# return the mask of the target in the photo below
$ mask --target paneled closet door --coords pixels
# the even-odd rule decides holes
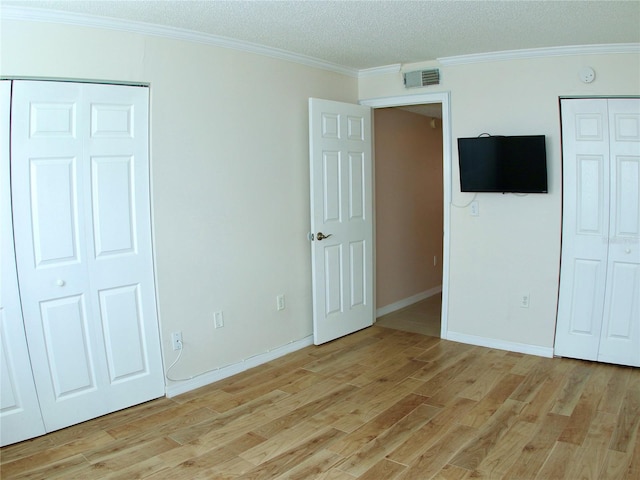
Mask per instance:
[[[0,445],[2,446],[44,434],[45,429],[41,414],[32,374],[20,304],[13,239],[10,188],[9,140],[11,81],[0,81]]]
[[[17,266],[25,325],[35,381],[46,429],[51,431],[161,396],[165,392],[156,312],[151,244],[148,155],[148,89],[124,86],[47,82],[16,81],[13,92],[11,173]]]
[[[599,361],[629,365],[640,366],[640,185],[640,99],[608,99],[608,105],[610,140],[610,181],[611,185],[607,284],[606,288],[603,321],[598,357]]]
[[[609,219],[609,142],[608,117],[606,100],[572,100],[562,100],[563,198],[562,258],[555,351],[557,355],[590,360],[597,360],[601,333],[607,270]]]
[[[563,153],[563,222],[562,259],[555,353],[563,356],[628,365],[640,366],[640,252],[639,248],[640,212],[640,99],[572,99],[562,101]]]

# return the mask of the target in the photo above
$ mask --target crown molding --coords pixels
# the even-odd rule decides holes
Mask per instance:
[[[162,37],[193,42],[214,46],[238,50],[270,57],[358,78],[359,70],[284,50],[216,35],[197,32],[191,30],[126,20],[36,8],[6,6],[2,5],[0,9],[0,19],[62,24],[86,27],[107,29],[131,33]]]
[[[359,78],[390,74],[395,74],[400,72],[402,65],[400,64],[392,64],[390,65],[361,69],[358,72],[358,76]]]
[[[614,54],[640,53],[640,43],[626,43],[622,44],[611,44],[568,46],[502,51],[489,53],[464,55],[438,58],[437,60],[444,66],[450,66],[477,63],[511,60],[573,55]]]
[[[141,22],[36,8],[0,5],[0,20],[13,20],[61,24],[115,30],[124,32],[169,38],[199,43],[257,54],[358,78],[371,77],[399,73],[403,65],[398,64],[362,69],[352,68],[284,50],[216,35],[197,32],[190,30]],[[572,55],[613,54],[626,54],[631,53],[640,54],[640,43],[627,43],[623,44],[612,44],[569,46],[503,51],[487,53],[442,57],[437,59],[442,66],[450,66],[488,62]]]

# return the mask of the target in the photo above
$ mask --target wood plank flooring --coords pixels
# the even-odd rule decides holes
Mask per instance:
[[[376,326],[319,347],[309,347],[238,375],[172,399],[160,399],[1,449],[1,479],[277,479],[481,479],[640,479],[640,369],[564,359],[549,359],[448,342],[437,338]]]
[[[441,294],[439,293],[400,309],[376,318],[376,325],[384,327],[402,330],[436,337],[440,336],[441,328]]]

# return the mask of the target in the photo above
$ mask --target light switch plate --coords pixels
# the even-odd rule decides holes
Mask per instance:
[[[477,199],[476,201],[471,202],[470,207],[470,215],[473,216],[479,216],[479,207]]]

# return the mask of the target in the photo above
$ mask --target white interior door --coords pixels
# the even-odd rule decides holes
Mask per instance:
[[[21,311],[13,241],[10,187],[9,141],[10,137],[10,107],[11,81],[0,81],[0,273],[0,445],[5,445],[43,434],[45,430],[34,384]]]
[[[367,107],[317,99],[309,99],[310,131],[311,227],[314,237],[312,241],[312,269],[314,344],[321,344],[372,325],[374,320],[373,275],[373,229],[371,108]]]
[[[573,100],[562,100],[561,108],[563,140],[563,206],[562,261],[555,347],[556,355],[593,360],[597,360],[602,321],[607,270],[609,220],[609,142],[608,119],[606,100]]]
[[[47,431],[53,430],[161,396],[164,390],[154,292],[150,221],[148,155],[148,89],[124,86],[22,81],[14,83],[12,115],[11,155],[14,225],[17,264],[25,325],[36,385]]]
[[[605,296],[603,322],[598,357],[599,361],[629,365],[640,366],[640,180],[640,99],[607,99],[609,119],[610,141],[610,180],[611,186],[607,283]]]
[[[563,153],[563,232],[560,292],[555,349],[557,355],[622,364],[640,366],[640,251],[639,247],[640,211],[640,99],[572,99],[562,101]]]

